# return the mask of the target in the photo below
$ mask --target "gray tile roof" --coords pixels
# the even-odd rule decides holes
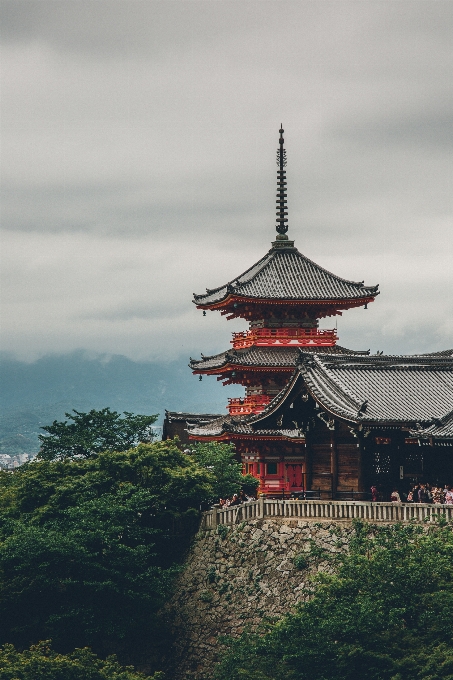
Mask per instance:
[[[453,409],[453,351],[428,355],[402,356],[329,356],[304,354],[303,361],[299,369],[306,386],[311,394],[328,412],[345,419],[356,422],[387,422],[431,424],[434,418],[441,419]]]
[[[307,390],[326,412],[352,423],[373,426],[380,424],[418,428],[412,435],[449,439],[453,437],[453,350],[423,355],[399,356],[332,355],[301,351],[301,361],[288,384],[259,414],[243,416],[224,416],[204,426],[198,426],[188,431],[196,436],[219,436],[224,433],[249,434],[268,436],[284,436],[281,429],[268,429],[264,421],[275,412],[281,412],[286,400],[293,401],[293,393],[299,391],[301,380]],[[303,437],[302,433],[295,429],[293,437]]]
[[[188,423],[188,429],[189,435],[210,437],[211,436],[219,436],[225,432],[224,427],[228,425],[231,420],[231,416],[227,415],[223,415],[216,419],[205,425],[201,425],[199,426]]]
[[[301,351],[299,347],[251,347],[251,348],[236,350],[231,349],[219,354],[211,356],[202,356],[202,360],[190,359],[189,365],[192,370],[197,371],[206,371],[224,367],[229,364],[241,366],[290,367],[295,367]],[[304,348],[305,351],[327,354],[368,354],[370,350],[362,352],[356,352],[337,345],[332,347],[322,347]]]
[[[451,440],[453,443],[453,410],[442,419],[436,421],[428,427],[424,429],[418,429],[411,432],[412,435],[417,436],[422,439],[427,438],[433,438],[436,440],[444,441]]]
[[[277,436],[282,436],[283,429],[276,429],[260,428],[254,425],[255,421],[261,421],[280,406],[283,401],[289,396],[296,382],[300,379],[300,375],[297,369],[292,376],[287,386],[281,390],[260,414],[254,414],[243,416],[236,416],[226,415],[212,422],[207,425],[193,428],[189,425],[189,434],[199,436],[219,436],[224,433],[251,434]],[[291,438],[300,437],[299,430],[294,430]],[[284,437],[289,437],[287,429]]]
[[[262,436],[267,437],[281,437],[289,439],[304,439],[304,435],[297,429],[263,429],[255,428],[240,418],[236,418],[226,415],[206,425],[198,427],[188,427],[189,435],[196,437],[219,437],[224,434],[239,435],[249,435],[258,437]]]
[[[295,247],[277,248],[273,247],[262,259],[242,274],[223,286],[211,290],[207,289],[207,293],[200,295],[194,294],[194,304],[208,306],[221,301],[231,294],[256,299],[308,300],[358,300],[378,296],[378,286],[364,286],[363,282],[355,282],[342,279],[316,264],[298,251]]]
[[[165,410],[165,417],[168,423],[175,422],[189,422],[195,424],[203,424],[219,418],[221,417],[221,414],[195,414],[184,412],[172,412]]]

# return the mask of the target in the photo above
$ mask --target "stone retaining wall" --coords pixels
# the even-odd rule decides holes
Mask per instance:
[[[347,550],[351,529],[350,523],[325,521],[321,522],[274,517],[250,520],[232,527],[222,525],[212,530],[200,530],[176,588],[176,594],[167,609],[168,619],[173,631],[175,642],[167,668],[168,677],[177,680],[207,680],[220,651],[219,636],[225,635],[238,636],[246,627],[254,631],[266,616],[279,618],[307,596],[304,592],[310,573],[331,568],[324,555]]]

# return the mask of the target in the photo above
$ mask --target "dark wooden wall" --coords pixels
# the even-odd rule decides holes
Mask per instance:
[[[180,439],[181,443],[189,445],[189,439],[187,431],[187,424],[185,420],[175,420],[171,419],[170,421],[166,418],[164,421],[162,437],[163,440],[172,439],[176,436]]]

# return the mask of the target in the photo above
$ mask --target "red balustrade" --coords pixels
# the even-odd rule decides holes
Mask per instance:
[[[228,408],[230,415],[237,415],[256,414],[261,412],[271,400],[271,397],[267,395],[252,395],[242,398],[228,398]]]
[[[233,334],[232,344],[235,349],[245,348],[253,346],[296,346],[300,347],[307,346],[335,346],[338,339],[335,329],[331,330],[298,328],[285,328],[254,328],[248,331]]]

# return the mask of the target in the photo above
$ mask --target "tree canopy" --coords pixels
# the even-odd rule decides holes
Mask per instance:
[[[152,676],[146,676],[137,672],[131,667],[121,667],[115,657],[111,656],[104,661],[100,659],[87,648],[77,649],[66,655],[60,654],[51,649],[49,641],[44,641],[21,652],[17,650],[10,644],[4,645],[0,650],[0,680],[146,680],[158,680],[163,677],[161,673],[157,673]]]
[[[66,418],[70,421],[54,421],[51,425],[42,427],[47,435],[39,435],[40,447],[39,458],[46,460],[53,460],[78,457],[88,457],[106,451],[125,451],[141,443],[150,443],[153,439],[152,425],[157,419],[158,415],[137,415],[127,412],[121,414],[108,408],[100,410],[94,409],[87,413],[80,412],[74,409],[71,413],[65,413]]]
[[[162,628],[155,615],[171,591],[173,578],[198,526],[200,503],[211,496],[215,479],[213,473],[199,465],[192,456],[184,454],[173,441],[140,445],[126,452],[102,452],[95,457],[31,462],[11,472],[0,472],[0,643],[13,643],[22,648],[43,639],[52,639],[58,652],[66,652],[78,647],[90,646],[102,656],[116,651],[122,660],[135,659],[142,649],[158,645]]]
[[[0,644],[14,644],[21,650],[42,640],[52,639],[56,652],[49,652],[49,668],[77,668],[70,677],[78,680],[80,653],[86,661],[90,653],[79,651],[87,646],[102,657],[115,652],[123,663],[138,663],[145,656],[147,666],[158,669],[161,646],[168,644],[167,633],[158,613],[169,596],[186,552],[198,527],[201,504],[239,490],[241,482],[240,466],[235,461],[231,447],[219,443],[196,448],[189,454],[182,452],[177,440],[138,445],[126,451],[94,451],[96,445],[90,444],[90,455],[62,455],[63,448],[55,445],[53,460],[40,458],[13,471],[0,471]],[[43,646],[22,653],[8,647],[4,653],[21,667],[20,674],[11,676],[26,680],[31,659],[44,664]],[[101,421],[112,416],[115,423],[119,415],[105,408],[101,413]],[[86,674],[86,678],[103,679],[103,668]],[[84,414],[76,413],[78,431],[82,428]],[[129,680],[128,674],[110,676],[116,680]]]
[[[349,554],[340,558],[333,574],[319,574],[315,579],[311,599],[274,624],[270,624],[262,635],[246,633],[238,640],[230,643],[229,651],[215,673],[216,680],[333,680],[356,680],[360,678],[375,680],[453,680],[453,532],[450,526],[427,530],[423,527],[394,525],[389,527],[372,529],[357,522]]]
[[[250,475],[242,475],[242,463],[237,462],[235,447],[231,444],[225,444],[213,442],[196,444],[193,449],[193,454],[197,462],[206,469],[213,473],[214,481],[212,489],[212,497],[208,500],[217,502],[221,498],[228,498],[239,492],[241,489],[245,489],[247,493],[255,493],[260,481]]]

